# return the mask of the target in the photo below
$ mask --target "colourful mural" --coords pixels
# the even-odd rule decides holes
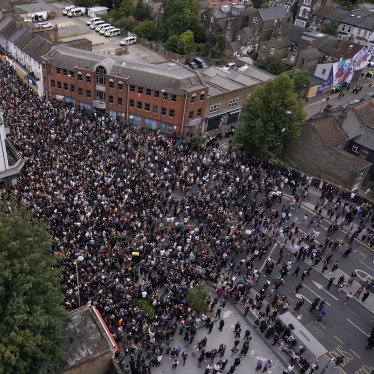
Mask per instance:
[[[362,69],[366,66],[372,55],[367,48],[362,48],[353,58],[346,60],[341,59],[339,62],[333,63],[330,72],[328,79],[324,83],[320,85],[317,91],[317,94],[326,92],[330,90],[334,87],[340,87],[350,83],[356,70]]]

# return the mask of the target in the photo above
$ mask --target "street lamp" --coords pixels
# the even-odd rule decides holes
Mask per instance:
[[[286,120],[285,127],[281,130],[282,134],[281,140],[282,146],[282,148],[284,148],[284,144],[283,143],[285,134],[287,130],[290,116],[293,113],[290,111],[286,111],[287,118]]]
[[[76,273],[77,284],[78,292],[78,304],[79,308],[81,306],[80,297],[80,288],[79,279],[78,266],[78,262],[82,262],[84,259],[84,257],[82,256],[78,256],[76,260],[75,259]]]

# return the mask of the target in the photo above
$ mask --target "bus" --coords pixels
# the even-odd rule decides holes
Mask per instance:
[[[124,37],[120,42],[120,45],[124,46],[133,44],[137,42],[137,37],[135,36]]]
[[[117,36],[121,34],[121,30],[117,28],[110,30],[104,33],[106,34],[103,34],[107,37]]]

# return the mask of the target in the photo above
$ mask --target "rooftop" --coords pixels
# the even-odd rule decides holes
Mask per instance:
[[[374,107],[373,102],[369,101],[357,105],[356,107],[355,105],[355,111],[360,119],[364,125],[372,129],[374,129]]]
[[[286,18],[288,15],[287,9],[283,6],[278,6],[274,7],[261,9],[258,9],[258,13],[259,13],[263,21],[274,20],[284,18]]]
[[[347,139],[343,132],[339,129],[337,125],[334,117],[330,116],[317,121],[312,123],[312,124],[317,131],[323,142],[327,145],[333,147],[337,147],[345,144]]]

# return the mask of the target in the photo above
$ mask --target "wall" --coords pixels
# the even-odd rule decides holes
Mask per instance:
[[[112,372],[112,354],[109,350],[109,352],[80,365],[75,366],[69,370],[64,371],[59,374],[104,374]]]
[[[338,151],[333,148],[329,147],[324,144],[316,131],[311,124],[304,124],[303,127],[299,143],[292,147],[288,155],[306,174],[310,174],[348,189],[352,187],[356,178],[360,173],[349,160],[348,160]]]

